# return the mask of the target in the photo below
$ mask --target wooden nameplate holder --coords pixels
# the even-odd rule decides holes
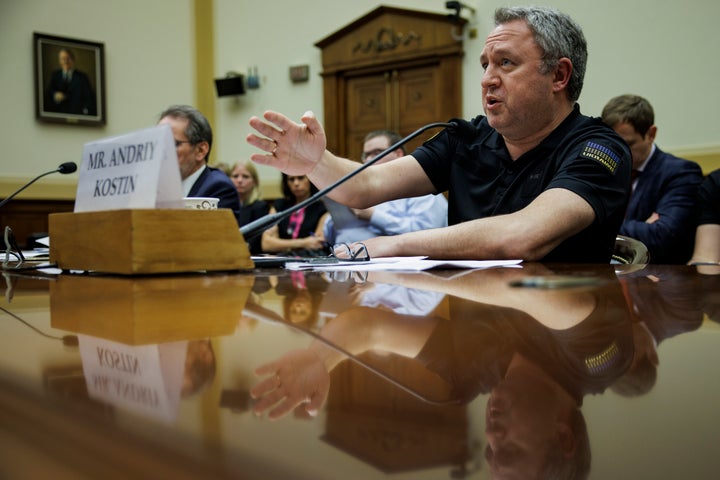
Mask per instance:
[[[227,209],[207,210],[170,209],[123,209],[117,210],[49,214],[50,260],[63,270],[81,270],[128,275],[173,273],[207,271],[224,271],[250,269],[254,267],[248,248],[231,211]]]

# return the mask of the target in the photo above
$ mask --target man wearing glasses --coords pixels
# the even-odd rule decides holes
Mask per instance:
[[[208,121],[197,109],[187,105],[174,105],[161,112],[158,124],[168,124],[171,128],[175,143],[183,190],[185,197],[211,197],[219,199],[218,208],[230,208],[237,219],[240,210],[239,197],[233,183],[223,171],[207,165],[208,159],[212,144],[212,130]]]
[[[324,233],[326,240],[332,243],[351,243],[379,236],[390,236],[414,231],[447,226],[447,201],[442,194],[431,194],[419,197],[397,199],[364,209],[351,209],[328,199],[324,200],[331,215],[325,225]],[[398,133],[386,130],[377,130],[366,134],[363,145],[362,162],[366,163],[371,161],[381,153],[402,139]],[[399,147],[380,160],[377,164],[385,163],[404,156],[406,153],[403,147]],[[355,217],[347,221],[346,216]]]

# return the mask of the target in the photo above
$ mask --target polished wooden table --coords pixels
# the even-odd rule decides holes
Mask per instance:
[[[516,268],[414,272],[290,272],[280,269],[235,273],[134,277],[115,276],[4,274],[5,292],[0,311],[0,478],[32,478],[453,479],[468,478],[715,479],[720,473],[720,329],[720,267],[523,264]]]

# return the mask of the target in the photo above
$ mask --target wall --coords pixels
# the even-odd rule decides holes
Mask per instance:
[[[214,116],[215,140],[213,160],[228,163],[247,158],[254,150],[245,141],[250,115],[261,115],[265,109],[276,109],[296,119],[306,110],[313,110],[322,118],[322,85],[320,77],[320,51],[313,44],[379,6],[380,2],[368,0],[305,0],[301,2],[232,0],[0,0],[0,63],[6,68],[0,69],[0,128],[4,153],[0,159],[0,197],[8,194],[25,181],[68,160],[79,161],[83,143],[153,125],[159,111],[170,103],[195,102],[198,93],[195,84],[194,4],[214,8],[214,51],[213,74],[219,78],[233,69],[245,74],[250,66],[257,66],[262,86],[240,97],[216,99]],[[650,0],[596,2],[591,0],[548,0],[544,2],[568,12],[582,25],[589,43],[590,55],[585,87],[580,102],[584,114],[598,115],[609,97],[630,92],[644,95],[655,105],[658,128],[658,145],[667,150],[701,159],[706,167],[720,168],[720,140],[712,114],[720,109],[720,92],[714,85],[720,74],[720,62],[714,50],[720,38],[712,22],[720,16],[720,1],[692,0],[662,5]],[[34,117],[32,31],[105,42],[108,122],[105,127],[84,127],[37,123]],[[492,27],[492,11],[504,1],[464,1],[478,10],[474,22],[478,38],[466,40],[464,66],[464,116],[470,117],[480,113],[480,71],[478,60],[486,36]],[[21,194],[25,198],[73,198],[73,179],[52,175]],[[445,13],[444,0],[414,0],[381,3],[389,6]],[[292,85],[287,68],[300,64],[310,65],[310,81]],[[267,195],[278,193],[279,173],[263,167],[260,171]]]
[[[191,103],[194,99],[194,43],[192,7],[193,0],[10,0],[0,0],[0,86],[0,128],[3,154],[0,158],[0,196],[5,196],[37,174],[56,168],[59,164],[68,161],[80,162],[83,144],[90,141],[135,130],[153,125],[162,109],[172,103]],[[107,125],[100,127],[39,123],[35,118],[32,32],[38,32],[104,43],[107,101]],[[22,198],[75,198],[76,174],[69,176],[56,175],[45,178],[21,194]]]

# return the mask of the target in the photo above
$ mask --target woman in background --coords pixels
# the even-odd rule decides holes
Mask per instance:
[[[259,180],[257,171],[253,163],[249,161],[237,162],[229,175],[238,192],[240,203],[240,208],[238,216],[238,222],[240,226],[245,225],[268,214],[270,210],[270,206],[268,202],[260,199]],[[246,241],[248,242],[251,254],[256,255],[262,253],[261,238],[259,235]]]
[[[325,256],[328,252],[324,244],[323,227],[328,214],[322,202],[316,202],[295,212],[274,226],[265,231],[262,236],[262,251],[278,253],[282,252],[304,256]],[[271,209],[272,213],[286,210],[307,199],[317,191],[306,176],[290,176],[282,174],[282,186],[284,198],[276,201]]]

